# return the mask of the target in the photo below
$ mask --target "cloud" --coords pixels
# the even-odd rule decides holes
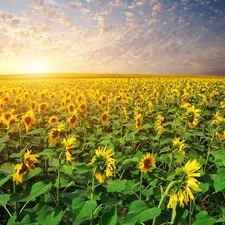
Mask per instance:
[[[162,3],[161,2],[157,3],[156,5],[154,5],[153,9],[154,11],[163,12],[165,8],[165,5]]]

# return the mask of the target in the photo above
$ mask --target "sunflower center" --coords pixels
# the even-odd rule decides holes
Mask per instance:
[[[70,120],[70,121],[72,124],[76,122],[76,116],[74,114],[71,119]]]
[[[107,113],[103,114],[102,119],[104,122],[107,118],[107,114],[105,114]]]
[[[31,118],[30,117],[26,117],[25,119],[25,123],[28,124],[32,123],[31,122]]]
[[[53,140],[54,139],[58,137],[59,133],[59,131],[57,130],[53,130],[52,135]]]
[[[143,163],[144,163],[144,166],[145,168],[149,168],[151,165],[151,161],[148,157],[147,159],[145,159]]]

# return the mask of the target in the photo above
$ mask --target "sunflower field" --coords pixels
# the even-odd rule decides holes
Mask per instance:
[[[0,224],[55,225],[59,224],[88,225],[133,225],[137,224],[154,225],[170,224],[193,225],[225,225],[225,82],[223,78],[152,77],[146,78],[41,79],[19,80],[1,80],[0,91]]]

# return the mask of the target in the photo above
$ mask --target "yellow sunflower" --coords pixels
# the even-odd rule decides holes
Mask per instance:
[[[73,169],[75,165],[75,160],[72,155],[72,148],[74,147],[73,145],[76,140],[76,139],[73,135],[72,137],[68,137],[67,139],[64,138],[62,142],[63,145],[64,143],[66,150],[65,154],[66,156],[66,160],[71,163]]]
[[[48,103],[42,102],[44,103],[39,104],[39,108],[38,109],[39,113],[41,113],[46,112],[47,106],[48,108]]]
[[[70,128],[74,128],[76,125],[78,121],[77,115],[75,114],[73,114],[68,120]]]
[[[50,117],[48,123],[52,125],[53,125],[59,121],[57,116],[54,115]]]
[[[101,183],[104,183],[106,177],[114,176],[113,175],[113,171],[115,168],[115,159],[111,158],[114,154],[115,153],[111,153],[111,148],[110,150],[106,150],[106,147],[103,147],[101,150],[100,146],[96,151],[95,149],[95,155],[92,159],[90,163],[87,165],[92,166],[95,168],[95,176],[97,180]]]
[[[136,114],[135,119],[135,127],[137,130],[141,130],[142,128],[142,115],[140,114]]]
[[[59,124],[57,128],[53,128],[49,133],[49,139],[48,141],[49,145],[53,146],[53,144],[54,146],[57,140],[60,136],[60,132],[64,129],[64,125],[63,124]]]
[[[34,154],[31,154],[31,150],[27,150],[24,155],[24,161],[22,163],[18,164],[17,163],[14,167],[15,172],[12,176],[13,180],[13,182],[16,182],[16,184],[22,183],[23,181],[23,176],[28,170],[31,171],[32,171],[32,168],[34,168],[34,163],[38,162],[37,161],[38,155]]]
[[[184,207],[185,203],[187,205],[189,201],[189,199],[194,199],[194,197],[191,191],[191,189],[195,190],[196,191],[202,191],[199,187],[197,179],[194,178],[196,177],[200,177],[202,173],[197,173],[195,172],[201,168],[201,167],[199,163],[195,160],[189,160],[185,165],[185,166],[176,170],[176,172],[178,180],[170,190],[170,198],[169,202],[167,206],[169,208],[173,208],[175,203],[176,202],[180,202],[180,206]]]
[[[26,128],[26,132],[28,132],[33,124],[35,123],[35,119],[34,112],[31,110],[30,110],[22,117],[22,121],[24,122]]]
[[[155,128],[158,134],[162,134],[163,128],[162,124],[164,120],[164,117],[160,116],[162,115],[157,115],[155,126]]]
[[[104,112],[101,116],[101,121],[102,125],[106,125],[108,123],[109,113],[107,110],[106,112]]]
[[[153,171],[151,169],[151,167],[154,163],[154,159],[153,155],[152,155],[149,153],[147,153],[143,158],[139,164],[139,169],[143,172],[145,173]]]
[[[199,123],[199,119],[201,110],[197,109],[195,109],[195,106],[190,106],[192,107],[187,108],[186,116],[188,124],[189,127],[192,128],[196,127]]]
[[[184,150],[186,147],[184,143],[185,141],[186,140],[180,141],[180,138],[174,138],[176,139],[172,140],[173,144],[174,147],[178,149],[178,151],[182,153],[183,155],[184,157],[185,155],[185,151]]]
[[[71,103],[67,106],[68,112],[69,114],[73,113],[75,110],[75,105],[72,103]]]
[[[80,112],[84,112],[87,108],[87,104],[84,102],[79,105],[79,110]]]

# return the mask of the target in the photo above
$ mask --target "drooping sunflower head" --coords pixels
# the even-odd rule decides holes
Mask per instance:
[[[139,169],[143,172],[145,173],[153,171],[151,169],[151,168],[155,161],[154,160],[153,154],[152,156],[150,153],[147,153],[143,158],[139,164]]]
[[[36,158],[40,157],[36,154],[31,154],[31,150],[27,150],[24,155],[24,162],[26,165],[29,171],[30,170],[31,172],[33,165],[34,167],[34,163],[35,163],[39,160]]]
[[[185,150],[184,152],[185,147],[186,147],[184,143],[185,141],[186,140],[180,141],[180,138],[176,138],[172,140],[173,146],[176,150],[177,148],[180,153],[181,151],[184,156],[185,154]]]
[[[201,110],[197,109],[195,109],[195,106],[192,106],[188,108],[186,114],[186,116],[188,124],[189,127],[192,128],[196,127],[199,123],[199,119]]]
[[[76,140],[76,137],[73,136],[69,136],[66,140],[66,138],[63,139],[62,144],[64,144],[66,149],[65,156],[66,156],[66,160],[71,163],[72,167],[73,169],[75,165],[75,160],[72,155],[72,149],[75,147],[73,146]]]
[[[95,176],[97,180],[101,183],[103,183],[106,177],[114,176],[113,175],[113,171],[115,168],[115,159],[113,158],[112,157],[114,153],[111,153],[111,148],[110,150],[106,150],[106,147],[103,147],[101,150],[100,146],[96,151],[95,149],[95,155],[92,159],[90,163],[87,165],[94,167],[95,169]]]
[[[167,206],[169,208],[173,208],[174,204],[175,201],[180,202],[180,206],[184,207],[185,203],[187,205],[190,199],[194,199],[194,197],[191,191],[191,189],[195,190],[196,191],[201,191],[200,187],[199,189],[198,180],[194,177],[200,177],[202,173],[196,173],[196,171],[200,169],[201,165],[195,160],[190,160],[182,167],[177,169],[176,171],[176,175],[174,179],[176,182],[172,187],[170,190],[170,198],[169,202]]]

